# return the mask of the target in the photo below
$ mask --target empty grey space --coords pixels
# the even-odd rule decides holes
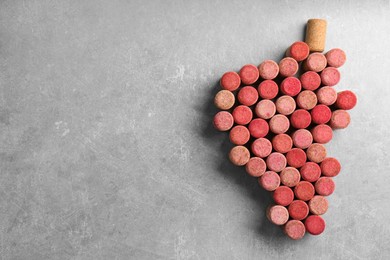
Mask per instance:
[[[390,253],[390,158],[390,72],[390,1],[258,1],[152,1],[90,0],[80,1],[0,0],[0,259],[390,259]],[[256,179],[248,176],[243,169],[232,165],[226,157],[231,146],[227,134],[214,131],[211,118],[217,111],[213,105],[213,97],[218,90],[218,80],[225,71],[240,69],[247,62],[257,65],[266,59],[280,60],[288,46],[295,41],[303,40],[305,24],[308,18],[325,18],[328,22],[327,50],[338,46],[346,51],[348,60],[341,70],[342,80],[335,88],[339,90],[350,89],[358,95],[358,105],[351,112],[352,122],[347,129],[335,132],[333,141],[326,145],[329,155],[338,158],[342,165],[342,172],[336,178],[336,191],[329,197],[330,209],[324,216],[328,227],[320,237],[307,235],[301,241],[292,241],[265,218],[265,208],[272,203],[270,194],[259,187]]]

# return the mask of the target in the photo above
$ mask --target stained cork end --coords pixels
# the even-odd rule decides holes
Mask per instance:
[[[323,19],[309,19],[307,23],[306,32],[306,36],[305,41],[309,46],[311,52],[323,52],[325,48],[326,38],[327,21]]]

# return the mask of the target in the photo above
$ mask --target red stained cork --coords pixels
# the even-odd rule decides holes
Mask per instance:
[[[321,53],[316,52],[311,54],[310,54],[303,64],[303,66],[304,70],[311,71],[320,72],[326,67],[327,63],[326,57]]]
[[[301,82],[295,77],[286,77],[282,82],[280,86],[280,89],[283,94],[291,96],[294,96],[298,95],[301,90]]]
[[[300,76],[300,80],[303,88],[307,90],[311,90],[313,91],[317,89],[321,84],[321,79],[320,75],[316,72],[312,71],[307,71]]]
[[[303,166],[306,162],[306,154],[302,149],[298,148],[294,148],[288,152],[286,156],[287,161],[288,165],[293,166],[291,167],[299,168]]]
[[[332,115],[332,113],[329,107],[325,105],[321,104],[316,106],[311,110],[311,117],[313,122],[317,124],[323,124],[327,123],[330,119]]]
[[[309,47],[305,42],[304,42],[299,41],[295,42],[287,49],[286,54],[287,57],[290,57],[294,59],[299,62],[304,60],[308,57],[309,53],[310,52]]]
[[[278,87],[277,83],[272,80],[265,80],[261,82],[258,87],[258,91],[261,98],[266,99],[272,99],[276,97],[279,91],[279,87]]]
[[[231,71],[225,73],[220,80],[220,87],[226,90],[233,91],[239,88],[241,81],[240,76],[235,72]]]
[[[309,112],[303,109],[298,109],[292,114],[290,118],[291,124],[294,128],[301,129],[307,128],[310,125],[311,121],[311,116]]]
[[[330,86],[335,86],[340,80],[340,73],[337,68],[330,67],[326,67],[321,73],[321,81],[323,85]]]
[[[329,203],[325,196],[316,195],[309,201],[308,206],[309,204],[309,209],[312,214],[319,215],[323,215],[327,211]]]
[[[290,136],[286,134],[277,134],[272,140],[272,145],[275,151],[281,153],[286,153],[292,149],[293,142]]]
[[[259,117],[263,119],[269,119],[274,116],[276,111],[276,107],[274,103],[270,100],[266,99],[262,99],[264,100],[259,101],[256,106],[255,109],[255,114]]]
[[[279,114],[277,114],[271,118],[269,122],[269,126],[271,131],[276,134],[280,134],[284,133],[289,129],[290,125],[290,123],[287,117],[283,115]]]
[[[286,186],[280,186],[274,191],[273,196],[273,198],[276,204],[284,206],[288,206],[293,201],[294,197],[294,193],[291,188],[290,188]]]
[[[292,138],[294,146],[298,148],[305,149],[309,147],[312,144],[313,140],[312,134],[306,129],[299,129],[293,133]]]
[[[325,223],[324,219],[320,216],[316,215],[310,215],[305,221],[305,227],[308,233],[312,234],[313,235],[318,235],[322,233],[325,229],[326,224]]]
[[[315,143],[311,144],[306,151],[307,157],[310,161],[317,163],[319,163],[323,161],[326,157],[327,154],[325,146],[321,144]]]
[[[273,205],[273,206],[267,208],[267,214],[266,214],[269,221],[276,225],[283,225],[287,222],[289,218],[289,214],[287,209],[283,206],[279,205]]]
[[[280,179],[279,175],[275,172],[271,171],[266,171],[258,180],[259,184],[266,190],[269,191],[273,191],[279,187],[280,183]]]
[[[314,197],[315,192],[315,188],[314,187],[310,182],[306,181],[300,181],[295,187],[294,191],[296,198],[298,198],[300,200],[307,201]]]
[[[279,72],[281,76],[285,77],[289,77],[294,76],[297,72],[299,67],[297,62],[295,59],[288,57],[284,58],[279,62]]]
[[[340,110],[333,111],[330,122],[330,126],[334,129],[343,129],[347,127],[350,123],[351,119],[349,114],[347,111],[343,110],[340,109]]]
[[[239,92],[237,97],[239,102],[243,105],[247,106],[251,106],[255,104],[257,102],[258,98],[258,93],[256,88],[250,86],[246,86],[242,88],[241,88]]]
[[[335,184],[332,178],[330,177],[321,177],[316,181],[315,186],[316,193],[323,196],[328,196],[332,194],[334,192],[335,188]]]
[[[330,157],[326,158],[321,162],[320,168],[321,166],[322,175],[329,177],[334,177],[338,175],[340,173],[341,169],[341,165],[339,161],[336,158]]]
[[[303,238],[305,234],[306,230],[305,226],[301,221],[297,220],[289,220],[284,227],[284,231],[288,237],[289,237],[294,240],[298,240]]]
[[[308,90],[303,90],[297,97],[297,105],[301,108],[306,110],[310,110],[316,106],[317,104],[317,98],[316,94],[312,91]]]
[[[258,69],[260,76],[260,77],[267,80],[276,78],[279,72],[279,68],[278,64],[274,61],[270,60],[265,60],[259,65]]]
[[[233,126],[234,122],[233,115],[226,111],[220,111],[214,116],[213,123],[215,128],[220,131],[227,131]]]
[[[273,152],[267,157],[266,162],[268,169],[272,171],[279,172],[283,170],[285,168],[287,163],[286,158],[283,154],[277,152]]]
[[[312,132],[313,138],[316,143],[324,144],[329,142],[332,139],[333,135],[333,131],[331,127],[325,124],[321,124],[314,127],[311,132]]]
[[[256,118],[250,122],[248,127],[251,135],[252,136],[255,138],[260,138],[264,137],[268,134],[269,130],[269,126],[267,122],[263,119],[259,118]]]
[[[301,177],[299,172],[296,168],[292,167],[287,167],[281,171],[280,176],[280,177],[282,184],[288,187],[295,187],[299,182]]]
[[[335,89],[332,87],[327,86],[320,88],[317,92],[317,98],[319,103],[329,106],[335,103],[337,98],[337,93]]]
[[[288,211],[291,218],[297,220],[302,220],[306,218],[308,216],[309,212],[309,207],[306,202],[305,202],[301,200],[295,200],[291,202],[291,203],[288,207]]]
[[[328,66],[338,68],[342,66],[346,61],[346,55],[344,51],[338,48],[333,48],[335,49],[332,49],[325,54],[327,61]]]
[[[259,72],[256,66],[255,66],[251,64],[247,64],[242,67],[239,73],[240,79],[241,77],[241,82],[246,85],[249,85],[254,83],[258,80],[259,76]]]
[[[351,91],[347,90],[343,91],[342,91],[337,94],[336,106],[341,109],[345,110],[349,110],[355,107],[355,106],[357,102],[357,98],[355,94]]]
[[[300,173],[303,180],[310,182],[314,182],[318,180],[320,178],[321,174],[321,170],[320,166],[316,163],[312,162],[306,162],[304,166],[302,168],[301,166]]]
[[[266,169],[266,165],[265,161],[261,158],[257,157],[252,157],[252,159],[251,157],[245,166],[246,170],[246,171],[249,175],[255,177],[259,177],[263,175],[265,173]]]
[[[296,105],[295,101],[291,96],[285,95],[278,98],[275,103],[276,107],[277,112],[284,115],[289,115],[295,111]]]
[[[222,110],[227,110],[234,106],[235,101],[235,97],[233,93],[231,91],[227,90],[220,90],[216,95],[214,99],[214,103],[216,107]]]
[[[229,154],[229,158],[232,163],[237,166],[242,166],[246,164],[249,161],[250,157],[250,153],[248,149],[246,147],[242,146],[236,146],[232,148]]]
[[[259,138],[252,142],[251,149],[253,154],[258,157],[264,158],[268,156],[272,151],[272,145],[270,141],[268,139],[264,138]]]
[[[243,105],[239,105],[234,109],[232,113],[235,123],[236,123],[240,125],[245,125],[251,122],[253,115],[252,110],[248,107]]]
[[[244,126],[238,125],[234,127],[233,127],[230,132],[229,135],[230,140],[233,144],[238,145],[243,145],[247,143],[249,141],[250,137],[250,133],[248,129]]]

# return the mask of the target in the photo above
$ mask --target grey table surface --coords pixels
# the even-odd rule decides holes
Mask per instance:
[[[390,259],[390,205],[389,201],[390,163],[389,157],[390,101],[390,6],[389,1],[160,1],[88,0],[84,1],[16,0],[0,0],[0,259]],[[213,130],[211,120],[216,111],[211,101],[218,88],[218,80],[225,71],[237,70],[246,63],[258,64],[265,59],[279,60],[288,46],[296,40],[303,40],[305,21],[314,17],[328,19],[327,49],[339,47],[346,51],[349,60],[341,69],[342,79],[337,89],[351,89],[358,94],[358,106],[351,112],[352,122],[348,129],[337,131],[331,143],[327,144],[329,155],[336,157],[342,162],[342,172],[336,179],[337,189],[330,199],[330,210],[324,215],[327,225],[325,233],[317,237],[307,235],[302,241],[290,241],[279,228],[267,222],[264,211],[271,202],[270,194],[262,190],[255,179],[246,175],[243,169],[230,165],[227,156],[230,145],[225,134]]]

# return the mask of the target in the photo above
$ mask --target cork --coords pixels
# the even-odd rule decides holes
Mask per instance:
[[[292,167],[296,168],[300,168],[301,167],[305,164],[307,159],[305,151],[299,148],[293,148],[286,154],[287,164]]]
[[[276,107],[273,101],[266,99],[262,99],[264,100],[259,101],[256,106],[255,109],[255,114],[260,118],[265,119],[269,119],[273,117],[275,115],[276,111]]]
[[[264,137],[268,134],[269,130],[269,126],[267,121],[263,119],[259,118],[255,118],[257,119],[253,119],[249,124],[248,128],[251,135],[252,136],[255,138],[260,138]]]
[[[264,138],[259,138],[254,141],[253,141],[251,146],[251,150],[254,155],[258,157],[263,158],[267,157],[272,151],[272,145],[271,143],[268,139]]]
[[[320,167],[323,175],[328,177],[332,177],[336,176],[340,173],[341,169],[341,165],[339,161],[335,158],[331,157],[327,157],[329,158],[325,158],[321,163]]]
[[[320,166],[316,163],[312,162],[306,162],[304,166],[300,168],[300,173],[303,180],[305,180],[309,182],[314,182],[318,180],[320,178],[321,174],[321,170]]]
[[[287,222],[289,218],[289,214],[287,209],[283,206],[279,205],[273,205],[267,209],[267,213],[266,215],[270,222],[271,221],[273,224],[278,225],[283,225]]]
[[[321,124],[316,126],[311,130],[311,131],[314,141],[314,142],[322,144],[328,143],[333,137],[333,131],[331,127],[325,124]]]
[[[294,240],[298,240],[303,238],[305,234],[306,231],[305,226],[301,221],[297,220],[290,220],[285,224],[284,229],[284,231],[288,237]]]
[[[294,191],[296,198],[300,200],[307,201],[308,201],[314,197],[315,193],[315,189],[313,185],[310,182],[306,181],[301,181],[295,186]]]
[[[266,169],[266,165],[265,161],[261,158],[257,157],[252,157],[247,163],[245,166],[246,170],[247,173],[251,176],[256,177],[260,177],[265,173]]]
[[[289,129],[290,125],[289,119],[285,116],[280,114],[277,114],[271,118],[269,122],[269,126],[271,131],[276,134],[280,134],[284,133]],[[309,115],[310,117],[310,114]]]
[[[299,172],[296,168],[292,167],[286,167],[285,170],[284,168],[280,174],[281,183],[286,186],[292,188],[290,187],[294,187],[299,183],[301,176]]]
[[[299,94],[301,90],[301,83],[299,79],[295,77],[286,77],[282,82],[280,86],[280,89],[283,94],[291,96],[295,96]]]
[[[221,88],[226,90],[233,91],[239,88],[241,81],[240,77],[236,72],[232,71],[224,73],[220,80],[220,84]]]
[[[309,201],[308,206],[309,204],[309,209],[312,214],[319,215],[323,215],[327,210],[329,205],[328,201],[325,196],[316,195]]]
[[[258,91],[261,98],[266,99],[272,99],[276,97],[279,91],[279,88],[276,82],[272,80],[265,80],[261,82],[258,87]]]
[[[220,131],[226,131],[230,130],[234,123],[233,115],[226,111],[220,111],[215,115],[213,120],[213,124],[216,129]]]
[[[283,115],[288,115],[292,114],[295,110],[296,108],[296,104],[295,100],[291,96],[285,95],[278,98],[275,103],[277,112]]]
[[[303,90],[297,97],[296,102],[299,107],[306,110],[310,110],[316,106],[317,104],[317,96],[313,91],[307,90]]]
[[[276,188],[273,194],[273,198],[276,204],[283,206],[287,206],[291,204],[294,199],[294,193],[292,189],[286,186],[278,186],[280,187]]]
[[[289,152],[292,148],[293,142],[290,136],[286,134],[278,134],[277,136],[276,134],[272,140],[272,145],[274,150],[280,153],[285,153]]]
[[[277,152],[273,152],[268,156],[266,160],[267,168],[272,171],[277,172],[281,172],[286,166],[287,162],[286,157],[282,154]]]
[[[294,128],[301,129],[307,128],[310,124],[312,119],[310,113],[306,110],[302,109],[298,109],[291,115],[290,120],[291,124]]]
[[[309,147],[312,143],[313,142],[313,138],[311,132],[306,129],[299,129],[295,131],[292,136],[294,146],[298,148],[305,149]]]
[[[257,89],[251,86],[246,86],[242,88],[241,88],[239,92],[237,97],[240,104],[247,106],[251,106],[255,104],[257,102],[258,98],[258,93]]]
[[[259,185],[268,191],[273,191],[279,187],[280,185],[280,178],[278,174],[276,172],[272,171],[267,171],[259,178],[258,179]]]
[[[278,64],[274,61],[270,60],[266,60],[262,62],[258,67],[259,74],[261,78],[268,80],[276,78],[279,73],[279,68]]]
[[[306,36],[305,41],[309,46],[311,52],[323,52],[325,48],[326,38],[327,21],[323,19],[309,19],[307,23],[306,32]]]
[[[335,184],[332,178],[330,177],[322,177],[318,179],[315,184],[315,190],[318,195],[327,196],[331,195],[334,192],[335,188]]]
[[[235,107],[232,113],[234,120],[235,123],[241,125],[245,125],[251,122],[253,115],[252,111],[248,106],[240,105],[236,107]]]
[[[256,66],[255,66],[251,64],[247,64],[243,66],[239,72],[239,75],[242,83],[246,85],[249,85],[254,83],[258,80],[259,76],[259,72]]]
[[[246,147],[242,146],[236,146],[232,148],[229,154],[229,158],[232,163],[237,166],[242,166],[246,164],[249,161],[250,157],[250,153],[248,149]]]
[[[291,203],[288,207],[288,211],[291,218],[297,220],[301,220],[305,219],[308,216],[309,212],[309,207],[307,203],[301,200],[295,200],[291,202]]]
[[[240,125],[236,125],[238,126],[234,126],[230,131],[229,136],[231,142],[236,145],[243,145],[247,143],[249,141],[250,137],[250,133],[247,127]]]
[[[305,221],[305,225],[307,232],[311,234],[312,235],[318,235],[322,233],[325,229],[326,224],[325,223],[324,219],[320,216],[316,215],[310,215]]]
[[[222,110],[227,110],[233,107],[233,106],[235,102],[235,97],[233,93],[231,91],[227,90],[220,90],[216,95],[214,99],[214,103],[216,107]]]

